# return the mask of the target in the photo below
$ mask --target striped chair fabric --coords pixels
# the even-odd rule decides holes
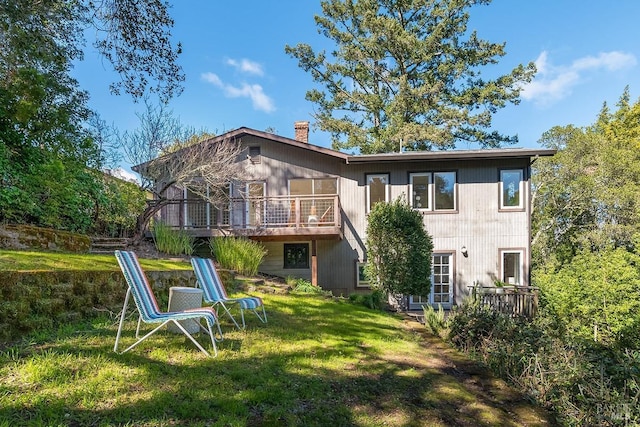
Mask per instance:
[[[116,250],[115,255],[128,285],[114,348],[114,352],[117,352],[130,295],[132,295],[139,314],[136,336],[137,341],[120,353],[125,353],[136,346],[168,323],[172,322],[205,354],[210,355],[178,321],[182,320],[193,319],[198,321],[201,330],[206,331],[210,336],[215,355],[217,356],[216,340],[222,340],[222,334],[218,320],[216,311],[209,307],[205,307],[169,312],[161,311],[147,278],[139,263],[137,256],[135,252]],[[140,339],[139,334],[141,322],[150,323],[160,323],[160,325]],[[215,336],[213,331],[214,325],[217,329],[219,339]],[[201,322],[203,318],[206,323],[206,329]]]
[[[213,308],[222,307],[238,329],[245,329],[246,326],[244,314],[244,310],[251,310],[263,323],[267,323],[267,318],[265,308],[262,299],[258,297],[252,296],[237,298],[229,298],[227,293],[214,264],[211,259],[194,257],[191,261],[197,281],[197,285],[203,289],[204,300],[212,305]],[[240,310],[242,324],[242,328],[237,322],[227,306],[227,304],[237,304]]]

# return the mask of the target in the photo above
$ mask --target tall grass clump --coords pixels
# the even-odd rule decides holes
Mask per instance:
[[[215,258],[222,268],[234,270],[244,275],[251,276],[256,275],[259,267],[267,252],[265,248],[259,243],[248,239],[231,237],[215,237],[209,240],[210,249]]]
[[[441,304],[438,304],[438,308],[437,312],[431,305],[423,305],[423,311],[425,323],[431,330],[434,334],[440,336],[444,334],[447,329],[447,322],[444,310]]]
[[[156,249],[161,252],[172,255],[193,255],[195,243],[195,238],[182,230],[176,230],[161,222],[156,222],[153,226],[153,233]]]

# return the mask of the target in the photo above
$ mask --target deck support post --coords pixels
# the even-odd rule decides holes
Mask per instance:
[[[318,270],[317,261],[317,240],[312,238],[311,243],[311,282],[313,286],[318,286],[318,281],[317,274]]]

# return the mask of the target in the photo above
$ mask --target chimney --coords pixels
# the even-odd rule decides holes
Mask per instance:
[[[298,142],[308,143],[309,129],[309,121],[298,121],[294,123],[295,135],[295,140],[300,141]]]

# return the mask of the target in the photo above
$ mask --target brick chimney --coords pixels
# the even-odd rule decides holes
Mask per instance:
[[[300,141],[298,142],[308,143],[309,129],[309,121],[298,121],[294,123],[295,135],[295,140]]]

